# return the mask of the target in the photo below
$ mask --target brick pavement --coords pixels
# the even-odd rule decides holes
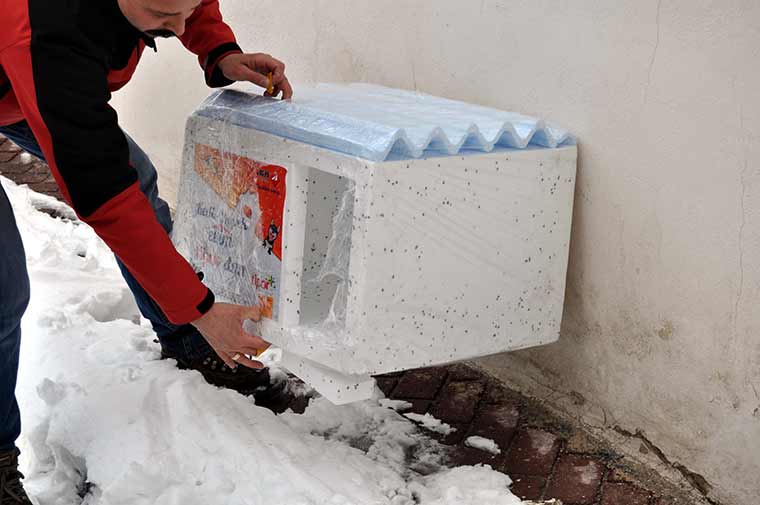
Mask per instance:
[[[0,135],[0,174],[19,184],[25,184],[35,191],[62,200],[61,194],[56,183],[53,178],[47,165],[28,154],[22,152],[20,148],[7,139]]]
[[[378,385],[387,397],[412,403],[411,411],[422,414],[427,412],[457,429],[453,434],[444,437],[430,434],[449,447],[449,464],[487,464],[513,478],[512,492],[525,500],[546,500],[557,499],[567,505],[683,505],[688,503],[664,482],[653,482],[650,477],[640,476],[635,465],[609,447],[552,415],[535,400],[523,396],[477,370],[462,364],[408,371],[377,377]],[[502,451],[497,455],[465,446],[464,439],[475,435],[494,440]]]
[[[430,433],[448,448],[449,465],[487,464],[513,478],[512,492],[525,500],[543,500],[558,499],[567,505],[686,505],[686,501],[664,483],[642,475],[632,463],[578,429],[552,416],[537,401],[524,397],[495,380],[468,366],[459,364],[377,376],[378,386],[390,398],[408,401],[411,405],[409,410],[420,414],[429,413],[457,429],[446,437]],[[22,153],[19,148],[0,136],[0,173],[20,184],[27,184],[34,190],[60,199],[60,193],[46,165]],[[502,451],[498,455],[465,446],[465,438],[476,435],[494,440]],[[307,399],[300,397],[289,407],[302,412]]]

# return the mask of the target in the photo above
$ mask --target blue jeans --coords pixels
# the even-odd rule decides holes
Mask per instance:
[[[20,433],[20,415],[15,393],[21,333],[20,322],[29,300],[29,280],[25,263],[25,253],[8,198],[0,185],[0,452],[12,450]],[[175,325],[170,322],[159,307],[143,289],[117,257],[117,263],[142,315],[150,321],[164,351],[171,356],[187,359],[196,359],[209,354],[210,348],[200,333],[191,324]],[[171,234],[172,224],[169,206],[158,194],[156,170],[148,157],[133,140],[125,133],[129,145],[130,163],[137,171],[141,190],[149,200],[158,221],[167,233]],[[44,156],[31,130],[25,121],[7,126],[0,126],[0,133],[29,153],[44,161]]]

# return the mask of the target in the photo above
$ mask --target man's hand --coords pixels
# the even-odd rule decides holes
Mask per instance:
[[[249,307],[224,303],[215,303],[207,313],[192,323],[201,333],[220,357],[229,367],[234,369],[239,364],[252,368],[264,368],[262,363],[249,359],[245,355],[254,355],[270,346],[269,343],[257,336],[250,335],[244,331],[243,324],[246,319],[257,321],[261,319],[259,307]]]
[[[293,92],[292,88],[284,73],[285,69],[285,64],[267,54],[260,53],[250,54],[233,53],[223,58],[218,64],[221,71],[228,79],[236,81],[249,81],[266,89],[269,87],[268,74],[272,72],[272,85],[274,89],[273,93],[264,92],[265,96],[277,97],[282,91],[282,99],[291,99]]]

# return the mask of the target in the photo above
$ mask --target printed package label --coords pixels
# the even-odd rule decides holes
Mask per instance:
[[[195,240],[189,252],[191,261],[201,271],[219,298],[236,303],[249,305],[260,303],[263,317],[274,319],[278,318],[282,255],[282,232],[287,170],[283,167],[266,164],[203,144],[195,144],[194,157],[194,171],[201,180],[199,185],[208,187],[211,191],[194,191],[191,207]]]

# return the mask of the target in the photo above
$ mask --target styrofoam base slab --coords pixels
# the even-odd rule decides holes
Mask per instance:
[[[375,384],[375,380],[370,375],[352,375],[344,374],[283,349],[276,349],[278,365],[291,372],[336,405],[340,405],[368,399],[372,396]],[[264,319],[257,324],[255,329],[250,333],[257,333],[276,346],[282,340],[283,329],[271,320]]]
[[[376,380],[367,375],[345,375],[306,359],[283,350],[280,364],[316,390],[335,405],[340,405],[368,399],[372,396]]]

